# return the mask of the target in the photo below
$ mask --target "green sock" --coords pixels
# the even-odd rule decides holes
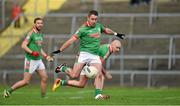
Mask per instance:
[[[62,80],[61,83],[61,85],[64,85],[62,86],[67,85],[67,80]]]
[[[10,88],[6,90],[10,93],[14,92],[13,91],[13,90],[14,89]]]
[[[46,94],[45,93],[41,93],[41,98],[45,98],[46,96]]]
[[[62,67],[61,71],[63,72],[67,72],[65,71],[69,70],[69,68],[65,66],[62,66]]]
[[[99,89],[95,89],[95,96],[97,96],[97,95],[102,93],[103,92]]]

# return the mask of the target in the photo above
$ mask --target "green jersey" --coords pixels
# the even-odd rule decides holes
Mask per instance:
[[[44,35],[38,32],[36,32],[38,31],[34,29],[28,33],[25,39],[26,42],[28,42],[28,45],[27,45],[29,49],[31,49],[33,51],[39,52],[39,55],[41,52],[42,45],[43,39],[43,37]],[[40,55],[38,57],[36,57],[32,55],[27,52],[26,51],[25,55],[28,60],[37,60],[42,59],[42,56]]]
[[[100,58],[104,60],[105,62],[107,60],[110,55],[111,55],[112,51],[110,44],[104,44],[100,46],[99,50],[99,54]]]
[[[103,33],[105,29],[103,25],[99,23],[95,23],[97,24],[93,27],[89,26],[86,24],[85,24],[79,28],[79,29],[74,36],[75,38],[79,38],[80,40],[80,51],[83,51],[97,55],[98,55],[98,51],[100,44],[100,38],[102,31]]]

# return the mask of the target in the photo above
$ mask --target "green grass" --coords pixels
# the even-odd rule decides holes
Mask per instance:
[[[104,93],[109,95],[112,97],[108,100],[94,100],[93,95],[94,97],[94,89],[91,87],[87,87],[83,89],[79,89],[68,87],[62,87],[55,92],[52,92],[49,87],[47,93],[48,98],[44,99],[40,98],[40,88],[37,86],[29,86],[18,90],[14,92],[13,93],[9,98],[5,99],[1,96],[0,99],[0,105],[13,105],[11,104],[18,105],[68,105],[133,105],[180,105],[180,89],[176,88],[149,88],[151,89],[143,88],[130,88],[112,87],[106,87],[104,91]],[[1,87],[0,89],[1,93],[5,87]]]

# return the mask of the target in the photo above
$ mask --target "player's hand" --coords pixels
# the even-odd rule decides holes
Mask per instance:
[[[51,54],[51,56],[55,56],[53,55],[58,54],[62,51],[59,50],[56,50],[57,51],[53,51]]]
[[[121,39],[125,39],[125,34],[116,33],[113,35],[115,35]]]
[[[34,51],[30,54],[33,55],[34,57],[38,57],[39,56],[39,52]]]
[[[50,62],[54,61],[54,58],[50,56],[47,56],[46,59],[49,63]]]

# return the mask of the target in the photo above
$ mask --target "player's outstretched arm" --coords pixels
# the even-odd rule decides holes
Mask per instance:
[[[51,54],[53,57],[53,55],[61,53],[63,50],[64,52],[64,49],[68,48],[71,44],[75,42],[77,40],[73,37],[72,37],[64,43],[60,48],[60,49],[52,52]]]
[[[114,31],[108,28],[107,29],[106,27],[104,32],[109,35],[114,35],[122,39],[126,38],[125,37],[125,34],[121,34]]]

